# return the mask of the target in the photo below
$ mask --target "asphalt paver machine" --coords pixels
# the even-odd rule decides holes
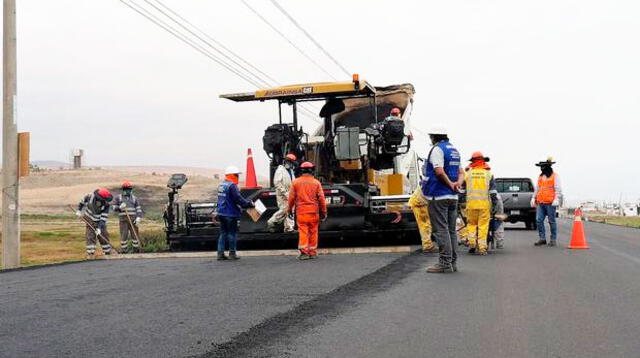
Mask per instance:
[[[373,243],[395,244],[418,241],[418,229],[410,208],[407,204],[410,194],[417,184],[417,172],[418,164],[411,148],[411,135],[408,128],[415,89],[411,84],[375,87],[354,75],[352,81],[301,84],[263,89],[254,92],[226,94],[219,97],[237,102],[274,101],[278,108],[278,122],[268,126],[263,137],[263,148],[270,160],[269,187],[259,188],[241,188],[241,194],[252,201],[261,200],[268,210],[255,222],[246,214],[240,219],[239,240],[285,240],[295,238],[295,233],[268,232],[267,221],[278,208],[272,181],[275,170],[287,153],[294,153],[300,161],[312,161],[316,166],[316,177],[322,182],[328,207],[328,218],[320,226],[321,245],[324,238],[336,238],[346,242],[357,239]],[[215,202],[181,202],[175,199],[178,191],[186,181],[186,177],[174,175],[167,186],[171,189],[165,217],[168,240],[171,246],[190,241],[216,241],[219,228],[212,216],[215,211]],[[320,102],[322,106],[317,115],[321,125],[312,132],[305,132],[299,124],[299,115],[312,113],[307,106],[308,102]],[[401,118],[387,118],[393,107],[401,109]],[[290,106],[292,119],[283,119],[283,106]]]

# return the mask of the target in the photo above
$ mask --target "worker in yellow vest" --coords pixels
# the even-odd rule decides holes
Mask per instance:
[[[552,169],[552,165],[555,164],[552,157],[548,157],[546,161],[541,161],[535,165],[541,168],[541,173],[538,179],[538,184],[531,202],[531,206],[536,208],[536,217],[539,235],[539,240],[533,245],[538,246],[547,245],[546,238],[546,234],[544,224],[545,217],[548,218],[551,233],[550,238],[549,246],[556,246],[557,233],[556,214],[557,207],[559,206],[562,193],[559,177]]]
[[[487,255],[487,239],[491,217],[491,210],[497,207],[497,190],[495,181],[488,165],[489,158],[484,156],[481,152],[474,152],[470,160],[471,164],[469,169],[465,174],[465,178],[464,191],[466,195],[466,207],[469,253],[483,255]]]
[[[422,244],[422,253],[435,253],[439,252],[437,247],[431,238],[432,231],[428,208],[428,202],[423,194],[420,186],[418,186],[409,199],[408,204],[412,209],[417,223]]]

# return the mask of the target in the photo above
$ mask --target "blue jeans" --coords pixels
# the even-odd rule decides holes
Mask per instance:
[[[230,253],[235,253],[236,251],[237,244],[238,218],[234,217],[219,216],[220,226],[220,234],[218,240],[217,251],[218,255],[224,255],[225,247],[228,243],[228,248]]]
[[[556,209],[556,207],[550,204],[538,204],[536,211],[536,218],[539,234],[540,239],[546,240],[546,233],[545,231],[544,220],[547,216],[549,224],[551,233],[551,240],[554,241],[557,239]]]

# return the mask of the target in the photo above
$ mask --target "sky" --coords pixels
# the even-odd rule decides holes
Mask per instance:
[[[424,131],[436,124],[448,127],[451,140],[465,158],[478,149],[488,156],[497,177],[524,176],[534,178],[540,173],[534,163],[553,155],[568,200],[638,200],[640,188],[633,178],[640,177],[637,161],[640,108],[640,21],[640,1],[551,0],[529,1],[407,1],[304,1],[277,1],[349,71],[379,86],[409,82],[416,87],[412,124]],[[19,0],[18,5],[18,130],[31,132],[31,159],[68,161],[71,148],[84,148],[90,165],[171,165],[222,168],[228,165],[244,166],[247,148],[253,148],[258,172],[267,173],[267,159],[260,145],[264,129],[278,119],[275,103],[234,103],[217,97],[224,93],[251,91],[256,88],[181,42],[117,0]],[[302,55],[239,1],[161,0],[166,5],[282,84],[325,81],[332,79]],[[336,79],[350,80],[267,0],[246,0]],[[420,154],[427,152],[427,141],[419,134],[414,146]],[[303,128],[314,129],[317,123],[302,118]]]

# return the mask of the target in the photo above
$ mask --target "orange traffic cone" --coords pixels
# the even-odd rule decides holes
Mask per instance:
[[[249,147],[247,157],[246,176],[244,189],[250,189],[259,188],[258,183],[257,185],[257,180],[251,148]]]
[[[568,247],[570,249],[590,249],[586,241],[583,223],[582,220],[582,214],[581,209],[577,208],[574,214],[574,224],[573,224],[571,241]]]

